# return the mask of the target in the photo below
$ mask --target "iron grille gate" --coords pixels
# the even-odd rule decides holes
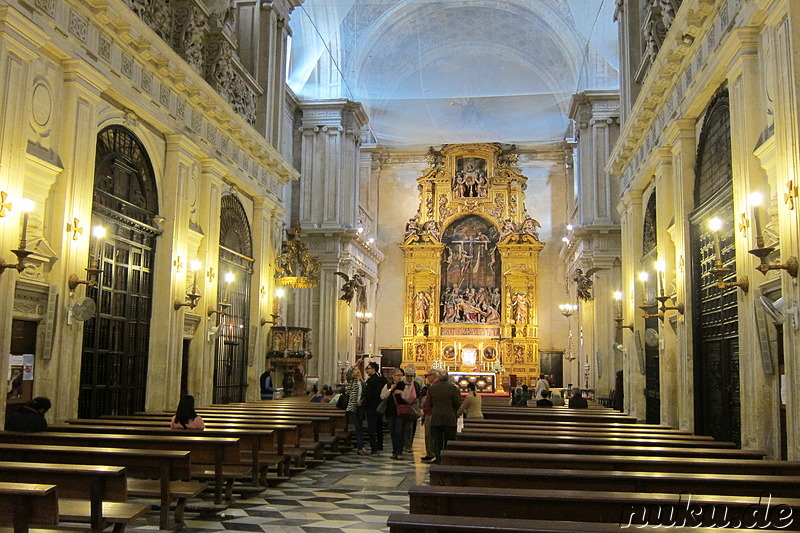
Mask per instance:
[[[106,235],[98,250],[101,273],[97,285],[86,288],[86,295],[97,303],[97,314],[84,324],[78,412],[80,417],[97,417],[107,414],[129,414],[144,409],[147,376],[152,298],[152,267],[158,230],[151,225],[158,210],[158,200],[153,171],[147,154],[138,138],[122,126],[112,126],[101,131],[97,139],[92,223],[105,226]],[[95,250],[96,240],[92,236],[90,247]]]
[[[225,403],[242,402],[246,401],[249,314],[248,310],[250,298],[249,292],[252,270],[248,261],[222,248],[220,252],[219,274],[224,277],[227,272],[234,273],[234,280],[229,285],[223,281],[219,283],[218,301],[222,302],[227,295],[229,305],[227,314],[219,318],[220,334],[217,340],[214,377],[214,403]]]
[[[79,416],[92,418],[107,414],[130,414],[144,409],[145,401],[152,292],[152,275],[151,271],[155,235],[137,228],[121,226],[110,219],[103,219],[95,215],[94,222],[99,223],[114,232],[114,240],[106,239],[101,246],[101,274],[98,285],[87,288],[87,295],[97,303],[97,314],[84,325]]]
[[[733,216],[732,194],[730,187],[720,191],[703,207],[698,210],[691,216],[693,260],[694,309],[696,310],[694,359],[695,377],[695,413],[697,433],[740,444],[741,415],[739,369],[738,308],[736,287],[720,290],[715,286],[717,279],[710,271],[714,267],[715,255],[713,236],[707,225],[709,219],[717,217],[724,221],[719,234],[723,266],[732,269],[728,281],[736,277],[736,263],[734,241],[735,222]]]

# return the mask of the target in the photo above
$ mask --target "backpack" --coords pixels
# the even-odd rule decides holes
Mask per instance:
[[[337,409],[346,410],[347,407],[349,402],[349,394],[347,393],[341,393],[336,403],[336,407]]]

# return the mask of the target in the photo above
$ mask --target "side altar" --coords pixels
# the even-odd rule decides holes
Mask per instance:
[[[430,148],[427,158],[429,166],[418,179],[419,205],[417,212],[408,222],[402,247],[405,257],[406,312],[404,317],[403,364],[414,363],[418,372],[434,367],[460,374],[479,370],[497,376],[497,389],[507,389],[510,375],[516,375],[517,384],[534,384],[540,370],[538,351],[537,286],[538,258],[544,244],[539,241],[539,223],[526,212],[525,193],[527,179],[516,165],[517,155],[514,146],[482,143],[446,145],[439,151]]]

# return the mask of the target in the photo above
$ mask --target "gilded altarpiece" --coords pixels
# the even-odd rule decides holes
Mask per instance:
[[[498,144],[445,145],[440,152],[430,148],[427,157],[429,166],[418,179],[419,211],[407,222],[404,240],[406,301],[404,321],[403,364],[414,363],[418,373],[432,367],[445,368],[453,372],[495,372],[498,376],[497,383],[507,390],[511,375],[516,376],[517,385],[535,383],[539,370],[537,300],[538,256],[544,245],[538,238],[539,223],[526,212],[524,193],[527,179],[518,168],[516,149]]]

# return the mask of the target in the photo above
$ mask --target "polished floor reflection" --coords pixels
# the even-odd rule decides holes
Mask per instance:
[[[414,453],[406,454],[404,460],[392,460],[387,450],[376,456],[361,456],[349,451],[297,475],[291,479],[256,495],[238,497],[230,508],[218,513],[204,515],[187,512],[184,532],[227,531],[285,533],[357,533],[388,531],[386,520],[390,513],[408,511],[407,491],[410,486],[427,482],[428,466],[418,460],[425,454],[421,430],[414,446]],[[150,512],[146,523],[140,522],[128,528],[141,531],[158,529],[158,514]]]

